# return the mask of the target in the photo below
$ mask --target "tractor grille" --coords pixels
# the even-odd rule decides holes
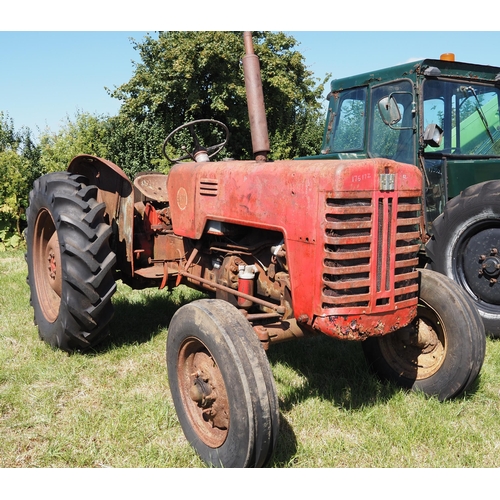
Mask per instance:
[[[340,308],[360,308],[362,313],[390,310],[409,301],[416,302],[418,289],[418,272],[414,270],[418,263],[421,206],[418,197],[398,197],[393,193],[376,193],[379,197],[367,196],[374,194],[370,191],[365,197],[348,199],[326,198],[325,211],[324,254],[322,288],[322,305],[323,309]],[[337,315],[343,311],[336,311]]]

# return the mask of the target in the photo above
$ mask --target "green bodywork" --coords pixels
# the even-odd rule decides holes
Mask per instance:
[[[419,166],[424,172],[425,208],[427,229],[431,231],[433,219],[442,212],[445,203],[468,186],[488,180],[500,179],[500,67],[496,67],[433,59],[425,59],[381,70],[332,81],[321,154],[308,158],[335,159],[383,157]]]

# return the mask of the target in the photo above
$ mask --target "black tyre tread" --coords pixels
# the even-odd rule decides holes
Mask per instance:
[[[271,435],[269,440],[266,444],[268,451],[267,455],[263,454],[257,464],[258,467],[265,467],[271,459],[277,443],[279,432],[279,421],[280,417],[279,410],[279,403],[274,378],[264,348],[246,319],[238,312],[237,317],[240,324],[248,329],[248,340],[255,346],[252,352],[256,357],[261,369],[265,384],[265,392],[266,396],[264,402],[265,405],[269,405],[269,413],[271,418],[270,427]],[[224,308],[234,310],[234,307],[223,301]]]
[[[199,454],[209,465],[229,467],[261,467],[266,465],[269,461],[275,446],[279,427],[279,412],[275,387],[271,371],[263,348],[249,324],[233,306],[221,300],[203,299],[184,306],[176,312],[170,325],[167,343],[167,362],[172,393],[180,421],[186,436]],[[178,387],[175,381],[176,373],[177,349],[183,341],[177,338],[184,321],[191,321],[199,310],[217,326],[225,340],[213,339],[219,348],[223,342],[237,366],[240,366],[240,376],[245,388],[244,392],[247,396],[241,395],[242,401],[246,400],[251,438],[250,442],[242,444],[243,448],[236,456],[227,457],[223,451],[217,450],[210,451],[204,444],[199,445],[190,433],[189,424],[186,430],[182,405],[177,397]],[[216,463],[219,456],[223,456],[223,462]]]
[[[77,196],[80,198],[85,201],[89,201],[91,199],[97,199],[98,188],[94,185],[88,185],[79,190]]]
[[[97,187],[88,185],[87,179],[83,176],[66,172],[56,172],[44,176],[36,180],[30,195],[30,205],[27,212],[28,224],[27,239],[28,247],[26,258],[28,265],[28,283],[31,289],[31,304],[35,311],[35,322],[38,326],[40,337],[51,345],[67,351],[86,350],[95,346],[107,336],[109,323],[113,315],[113,307],[110,299],[117,288],[111,273],[117,258],[109,246],[109,238],[112,232],[110,226],[103,221],[104,204],[96,201]],[[43,209],[48,210],[54,221],[59,240],[63,285],[59,315],[54,324],[48,324],[44,317],[37,299],[32,267],[32,250],[34,225],[38,212]]]
[[[367,360],[371,368],[383,379],[390,380],[403,387],[422,392],[430,396],[436,396],[440,400],[450,399],[458,396],[471,387],[479,374],[484,360],[486,344],[486,340],[484,328],[481,318],[468,296],[458,284],[449,278],[427,269],[421,269],[421,288],[422,300],[434,308],[441,309],[439,313],[443,321],[456,321],[455,328],[448,326],[447,355],[445,362],[438,372],[426,379],[417,381],[406,377],[396,371],[384,357],[380,348],[381,337],[372,337],[363,342],[363,349]],[[441,304],[432,304],[434,294],[441,294],[446,293],[446,300],[440,297]]]
[[[474,383],[480,372],[484,361],[486,350],[486,334],[483,321],[477,309],[474,305],[471,300],[465,300],[463,303],[464,310],[465,308],[469,317],[474,323],[483,327],[473,330],[472,349],[471,357],[472,363],[469,376],[459,393],[460,394],[467,391]],[[462,289],[457,285],[457,288],[463,292],[467,299],[469,298]],[[453,280],[452,283],[456,283]]]
[[[256,427],[262,426],[265,432],[257,432],[258,441],[255,447],[255,454],[252,460],[255,467],[263,467],[267,462],[274,449],[275,439],[277,432],[273,432],[279,424],[279,410],[273,403],[273,396],[277,399],[275,386],[270,388],[269,384],[273,379],[268,360],[263,348],[255,333],[247,321],[235,307],[225,301],[214,300],[206,304],[213,311],[217,311],[218,315],[232,320],[237,328],[231,328],[232,334],[238,332],[239,342],[235,343],[240,357],[245,357],[252,368],[255,384],[250,383],[250,389],[260,400],[260,406],[263,411],[261,415],[256,414]],[[247,344],[252,345],[252,349],[247,349]]]
[[[454,235],[455,228],[464,223],[471,217],[483,214],[485,219],[496,220],[497,226],[500,221],[500,180],[492,180],[469,186],[454,198],[448,201],[442,214],[433,221],[433,235],[426,244],[426,253],[429,260],[427,268],[446,275],[460,284],[455,272],[448,271],[452,265],[447,258],[447,250],[450,238]],[[484,303],[464,287],[473,301],[485,325],[486,331],[489,335],[496,338],[500,337],[500,307]]]
[[[428,286],[430,290],[445,286],[455,295],[449,299],[453,305],[450,306],[451,312],[450,314],[454,316],[460,315],[463,311],[462,320],[468,327],[463,329],[464,334],[461,339],[454,339],[461,357],[462,361],[456,363],[456,369],[461,371],[462,385],[457,384],[457,389],[448,393],[437,394],[440,400],[450,399],[458,396],[469,389],[475,381],[481,370],[484,360],[486,348],[486,338],[485,331],[482,319],[472,301],[466,292],[453,280],[445,276],[443,281],[443,277],[431,270],[421,268],[420,273],[424,276],[433,281],[429,281]],[[452,330],[451,334],[456,333]]]

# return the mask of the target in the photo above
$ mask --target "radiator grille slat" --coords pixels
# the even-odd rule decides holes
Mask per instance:
[[[398,197],[396,193],[363,193],[361,198],[340,198],[326,197],[325,202],[324,249],[322,291],[322,303],[324,309],[360,308],[362,312],[380,311],[392,309],[417,300],[418,288],[417,254],[419,250],[421,204],[417,197]]]

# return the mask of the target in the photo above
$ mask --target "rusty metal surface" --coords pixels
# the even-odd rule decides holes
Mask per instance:
[[[446,339],[445,328],[427,308],[423,308],[418,319],[408,326],[392,334],[380,339],[380,348],[383,356],[397,372],[417,380],[425,379],[437,373],[441,368],[446,358],[448,346]]]
[[[213,281],[197,276],[182,269],[179,269],[178,273],[187,278],[191,281],[195,283],[200,283],[204,285],[213,290],[218,289],[228,292],[233,295],[240,298],[248,300],[254,303],[259,304],[276,311],[281,314],[284,313],[284,308],[280,306],[270,302],[260,299],[257,297],[243,293],[239,291],[223,285],[221,285]]]
[[[308,317],[306,323],[339,338],[362,338],[372,331],[377,334],[385,334],[410,321],[416,311],[418,284],[414,269],[419,246],[421,174],[415,167],[382,159],[360,160],[319,160],[279,161],[268,164],[250,161],[176,165],[169,174],[168,187],[174,233],[199,240],[208,221],[219,221],[281,232],[285,241],[294,315]],[[394,190],[381,190],[381,174],[394,176]],[[207,196],[201,189],[201,178],[205,184],[210,179],[216,195]],[[275,295],[273,282],[259,284],[264,295]],[[350,328],[350,321],[329,320],[353,315],[357,324]]]
[[[98,202],[105,202],[106,208],[107,222],[112,226],[117,243],[114,249],[120,268],[133,274],[133,224],[134,204],[132,184],[122,169],[110,161],[90,155],[79,155],[72,160],[68,167],[68,171],[86,176],[91,184],[98,187]]]
[[[267,123],[262,86],[259,58],[254,54],[251,32],[248,31],[244,33],[245,56],[242,57],[246,91],[253,152],[256,161],[266,161],[270,150]]]
[[[263,311],[278,311],[288,317],[293,313],[304,330],[319,331],[341,339],[360,340],[369,335],[384,335],[408,324],[415,316],[418,292],[416,271],[420,216],[420,204],[414,200],[420,195],[421,175],[415,167],[381,159],[371,160],[318,161],[310,160],[273,162],[272,166],[256,161],[241,161],[199,164],[191,163],[174,166],[168,178],[166,195],[161,194],[162,200],[171,199],[170,207],[158,210],[149,204],[142,204],[138,212],[143,219],[144,233],[137,235],[137,275],[158,280],[165,286],[170,277],[181,277],[210,290],[216,290],[263,307]],[[194,247],[184,245],[187,241],[200,239],[209,221],[249,226],[282,233],[285,243],[280,249],[290,273],[282,273],[284,282],[270,265],[269,274],[259,267],[256,291],[262,298],[238,290],[238,281],[220,285],[204,261],[190,262],[188,272],[183,263]],[[116,226],[134,275],[133,246],[133,205],[132,186],[118,167],[97,158],[84,156],[71,163],[72,171],[85,174],[97,187],[111,220]],[[162,185],[167,178],[151,176],[151,181],[141,185],[141,194]],[[287,304],[283,297],[289,288],[294,304]],[[392,179],[389,184],[380,181],[388,176]],[[211,188],[208,194],[205,188],[208,183]]]
[[[147,198],[157,201],[164,202],[168,202],[168,197],[166,188],[167,182],[167,176],[163,174],[151,173],[140,175],[134,179],[134,186]]]
[[[225,382],[215,360],[202,342],[193,337],[187,339],[183,344],[179,352],[177,369],[180,392],[184,407],[191,426],[200,440],[210,447],[216,448],[222,445],[227,437],[230,421],[230,409]]]
[[[316,317],[312,325],[313,329],[338,339],[343,340],[363,340],[370,336],[379,336],[394,332],[407,325],[413,321],[416,316],[417,310],[415,304],[411,303],[406,307],[401,307],[394,311],[390,312],[357,315],[353,314],[347,315],[333,315],[320,317]]]
[[[255,325],[254,330],[256,333],[264,348],[267,350],[271,344],[279,343],[295,339],[317,335],[319,332],[309,328],[305,328],[298,324],[298,323],[294,318],[283,321],[281,321],[264,325]]]
[[[54,221],[50,212],[44,208],[37,215],[34,227],[33,242],[33,265],[34,281],[36,285],[36,291],[41,311],[47,321],[52,323],[57,319],[61,304],[63,271],[61,263],[61,257],[60,246]]]

